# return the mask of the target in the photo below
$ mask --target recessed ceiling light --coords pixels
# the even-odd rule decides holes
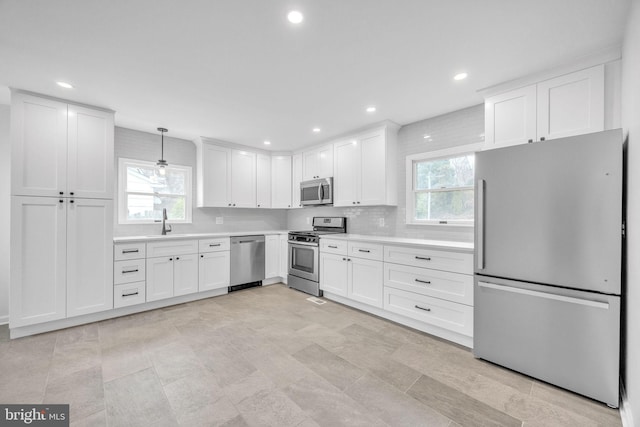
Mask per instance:
[[[71,89],[75,87],[74,86],[68,83],[60,81],[59,81],[57,82],[56,82],[59,86],[67,89]]]
[[[454,80],[463,80],[467,78],[468,74],[465,72],[461,72],[463,73],[459,73],[454,76]]]
[[[425,139],[429,139],[431,136],[427,134],[426,134],[422,137]]]
[[[272,143],[270,141],[266,140],[264,141],[264,145],[269,145]]]
[[[376,107],[372,106],[366,108],[366,112],[371,113],[375,112],[376,111]]]
[[[304,18],[302,13],[298,11],[290,11],[287,16],[287,18],[291,23],[298,24],[302,22]]]
[[[319,133],[321,130],[322,129],[315,127],[317,128],[313,128],[312,131],[315,133]]]

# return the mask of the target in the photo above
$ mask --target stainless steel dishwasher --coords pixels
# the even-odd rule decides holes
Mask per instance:
[[[230,240],[231,245],[230,254],[231,262],[229,291],[238,290],[253,286],[260,286],[265,277],[265,239],[264,235],[232,236]]]

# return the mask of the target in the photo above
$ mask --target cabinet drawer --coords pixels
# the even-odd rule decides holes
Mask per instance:
[[[147,258],[188,254],[193,254],[198,253],[198,240],[181,240],[177,241],[168,241],[147,243]]]
[[[419,294],[389,287],[384,287],[384,309],[404,316],[468,336],[473,336],[473,307]]]
[[[395,246],[385,246],[384,253],[384,261],[393,263],[420,267],[466,274],[473,275],[473,254],[459,252],[440,250],[423,249]]]
[[[146,244],[143,242],[137,242],[135,243],[120,243],[114,245],[114,261],[145,258],[145,252]]]
[[[202,253],[222,251],[226,251],[230,250],[230,240],[229,236],[224,238],[220,238],[204,239],[198,241],[199,248],[199,252]]]
[[[136,260],[132,260],[116,261],[114,264],[114,284],[117,285],[119,284],[136,282],[145,280],[145,259],[140,259]]]
[[[473,304],[473,276],[463,274],[402,265],[389,263],[384,263],[384,284],[391,287],[447,300],[472,306]]]
[[[114,285],[114,308],[124,307],[127,306],[144,303],[146,301],[145,296],[145,281],[118,285]]]
[[[320,252],[339,254],[337,255],[347,255],[348,248],[347,241],[341,240],[335,240],[320,238]]]
[[[382,261],[383,259],[383,245],[361,242],[348,242],[348,255],[355,257],[368,259]]]

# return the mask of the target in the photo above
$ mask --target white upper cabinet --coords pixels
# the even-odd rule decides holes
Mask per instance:
[[[334,144],[334,206],[354,206],[395,205],[397,201],[396,174],[396,140],[397,126],[386,126],[378,129],[354,136]]]
[[[231,206],[236,207],[242,207],[247,208],[256,207],[256,153],[246,151],[234,150],[232,152],[231,175]]]
[[[271,158],[272,197],[271,206],[274,208],[291,208],[292,202],[292,156],[275,156]]]
[[[113,188],[114,124],[112,112],[81,107],[20,92],[13,91],[12,99],[12,194],[18,195],[79,197],[113,199]]]
[[[537,86],[537,139],[551,139],[600,131],[604,129],[604,65],[594,67],[541,82]]]
[[[604,129],[604,111],[605,89],[604,64],[567,74],[485,98],[485,141],[483,149],[495,148],[600,131]]]
[[[258,154],[256,158],[256,174],[257,178],[256,189],[256,203],[258,208],[270,208],[272,205],[272,160],[270,156]]]
[[[334,160],[333,149],[333,144],[329,144],[307,151],[303,152],[303,181],[321,178],[332,177],[333,175],[333,164]]]
[[[215,207],[228,206],[231,198],[230,192],[231,170],[231,150],[228,148],[205,143],[197,144],[198,164],[197,163],[198,177],[197,182],[198,192],[197,203],[198,207]]]
[[[198,164],[197,195],[197,207],[256,207],[256,153],[252,152],[232,149],[207,143],[200,142],[196,143]]]
[[[301,203],[300,184],[303,180],[303,154],[296,154],[292,156],[292,208],[300,208],[302,207]]]

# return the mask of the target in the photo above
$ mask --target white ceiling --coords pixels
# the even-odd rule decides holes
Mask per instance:
[[[263,148],[263,139],[272,140],[271,150],[291,150],[387,119],[402,125],[483,102],[477,90],[567,62],[571,60],[621,43],[629,0],[171,0],[0,0],[0,102],[8,103],[8,86],[114,109],[117,125],[154,133],[158,125],[169,128],[168,136],[190,139],[202,136]],[[305,21],[297,27],[286,20],[287,11],[295,9],[304,13]],[[451,78],[459,71],[468,71],[469,79],[458,82]],[[60,79],[76,86],[68,91],[55,85]],[[370,105],[378,106],[377,113],[369,114],[363,110]],[[323,130],[317,135],[310,131],[316,126]]]

